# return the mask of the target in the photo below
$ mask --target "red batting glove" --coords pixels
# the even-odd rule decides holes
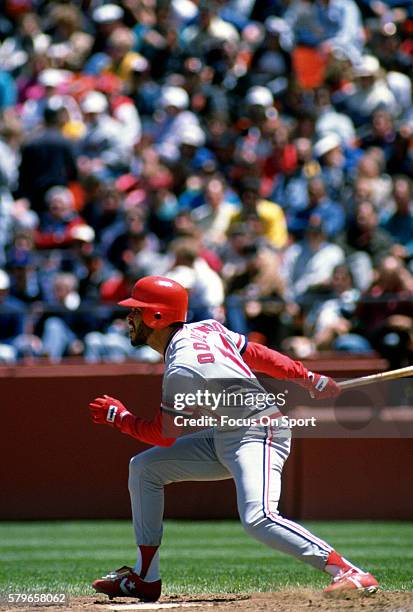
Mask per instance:
[[[314,399],[330,399],[335,398],[341,393],[341,389],[333,379],[327,376],[322,375],[308,371],[308,379],[310,383],[308,387],[310,395]]]
[[[95,398],[89,405],[92,421],[97,424],[105,424],[114,427],[119,428],[124,417],[130,413],[120,401],[107,395],[101,397]]]

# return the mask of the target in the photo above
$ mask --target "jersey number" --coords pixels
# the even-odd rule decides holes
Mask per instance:
[[[240,369],[249,377],[251,377],[251,373],[242,360],[239,359],[238,354],[231,343],[228,340],[226,336],[222,333],[219,334],[224,348],[218,347],[221,353],[226,357],[232,360],[238,367]]]

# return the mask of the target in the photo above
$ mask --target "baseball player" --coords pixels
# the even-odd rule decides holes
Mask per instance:
[[[246,337],[229,330],[215,320],[186,324],[187,304],[187,291],[171,279],[155,276],[138,279],[129,298],[119,304],[131,309],[127,318],[132,346],[147,344],[164,356],[165,363],[161,406],[153,421],[147,421],[129,412],[119,400],[105,395],[92,400],[90,407],[93,423],[109,425],[154,447],[133,457],[130,463],[129,484],[134,528],[137,546],[137,561],[133,568],[124,566],[93,582],[95,591],[114,597],[133,597],[146,602],[156,601],[160,596],[159,549],[162,537],[164,486],[170,482],[234,479],[236,487],[238,511],[243,526],[250,535],[272,548],[286,553],[330,575],[333,579],[325,591],[329,593],[339,590],[357,590],[372,594],[379,587],[376,579],[344,558],[327,543],[296,523],[281,516],[278,510],[283,465],[290,452],[289,429],[254,424],[237,427],[212,427],[180,436],[173,433],[176,416],[173,400],[176,390],[197,391],[203,384],[205,389],[217,379],[247,381],[252,389],[258,382],[252,370],[264,373],[278,379],[292,379],[309,390],[312,396],[318,398],[335,398],[339,392],[337,384],[330,378],[307,370],[302,364],[266,347],[247,341]]]

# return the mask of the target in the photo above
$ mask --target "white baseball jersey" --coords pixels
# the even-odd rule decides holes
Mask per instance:
[[[184,397],[201,393],[210,393],[206,401],[199,400],[191,406],[209,413],[212,410],[216,416],[224,409],[228,408],[228,404],[225,405],[225,394],[244,391],[265,393],[265,390],[243,359],[241,354],[248,342],[245,336],[231,331],[217,321],[211,319],[185,325],[174,334],[165,352],[165,369],[162,393],[162,409],[168,412],[179,410],[184,412],[191,407],[185,403]],[[257,412],[257,407],[250,402],[248,407],[238,407],[238,415]],[[177,404],[177,397],[181,398],[181,403]],[[213,393],[215,399],[210,399]]]
[[[267,395],[261,410],[257,404],[257,394],[265,391],[240,354],[246,346],[246,337],[227,329],[214,319],[186,324],[173,335],[165,353],[165,370],[162,393],[162,409],[175,418],[179,410],[189,415],[187,421],[196,420],[200,411],[209,421],[199,432],[197,424],[168,447],[156,447],[136,456],[130,463],[129,486],[137,545],[159,546],[162,536],[162,521],[164,505],[164,485],[172,482],[234,479],[237,492],[237,502],[240,518],[247,532],[270,547],[297,557],[319,569],[324,569],[331,547],[301,526],[281,516],[277,508],[281,490],[281,472],[290,450],[290,429],[271,424],[256,425],[269,404]],[[186,403],[183,398],[182,406],[178,408],[174,402],[178,396],[196,395],[198,391],[211,391],[219,393],[228,388],[242,392],[249,391],[254,403],[249,410],[243,405],[241,419],[238,405],[234,411],[220,404],[216,410],[205,409],[205,403]],[[237,420],[255,421],[250,425],[221,425],[226,413]],[[278,408],[271,406],[272,414]],[[218,423],[209,424],[214,418]],[[260,416],[255,417],[257,407]]]

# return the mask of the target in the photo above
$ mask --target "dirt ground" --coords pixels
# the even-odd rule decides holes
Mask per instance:
[[[130,610],[157,610],[168,609],[181,611],[186,609],[203,611],[210,609],[214,612],[230,612],[234,611],[249,612],[293,612],[318,610],[322,612],[330,611],[351,612],[413,612],[413,592],[379,592],[369,597],[357,594],[352,595],[329,597],[320,592],[304,589],[293,589],[270,593],[253,593],[242,595],[228,595],[170,596],[163,597],[155,604],[140,604],[129,598],[120,598],[110,601],[104,596],[72,597],[68,605],[56,606],[20,606],[26,612],[72,612],[76,611],[83,612],[93,611],[100,612],[126,612]],[[20,609],[0,606],[0,612]]]

